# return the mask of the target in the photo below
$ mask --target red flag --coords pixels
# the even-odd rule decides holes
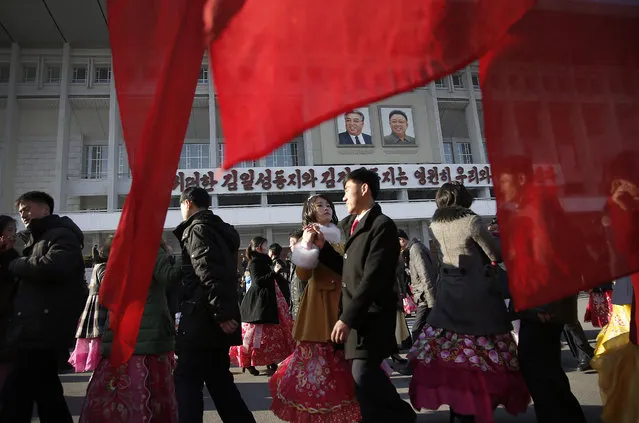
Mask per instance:
[[[538,7],[513,26],[509,33],[480,63],[486,137],[497,197],[503,252],[509,272],[510,288],[517,308],[523,309],[549,302],[639,270],[639,47],[639,6],[583,1],[558,1],[544,8]]]
[[[132,184],[113,243],[105,277],[100,293],[100,300],[109,310],[109,324],[115,333],[111,359],[112,365],[116,366],[127,361],[134,349],[168,207],[176,168],[187,127],[204,50],[202,12],[204,0],[109,0],[107,7],[113,60],[113,68],[122,121],[123,133],[133,177]],[[149,180],[153,188],[149,189]]]
[[[213,30],[217,35],[210,48],[225,140],[224,166],[228,168],[240,161],[259,158],[293,138],[303,131],[352,108],[421,86],[432,80],[446,75],[478,58],[500,39],[510,27],[534,4],[534,0],[402,0],[396,1],[380,0],[370,5],[354,0],[278,0],[274,1],[247,0],[229,14],[229,2],[210,2],[208,22],[214,21]]]

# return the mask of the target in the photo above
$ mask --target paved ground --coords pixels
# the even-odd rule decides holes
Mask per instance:
[[[600,422],[601,402],[597,385],[597,376],[594,372],[586,373],[573,372],[576,363],[568,351],[564,350],[564,366],[567,370],[573,391],[581,403],[589,423]],[[267,376],[254,377],[247,374],[243,374],[237,369],[233,369],[237,383],[249,408],[253,411],[258,423],[282,422],[269,411],[271,400],[267,384]],[[68,402],[77,422],[89,375],[85,374],[68,374],[60,376],[63,381]],[[530,423],[535,422],[534,413],[531,406],[527,414],[517,417],[510,416],[501,410],[496,411],[496,423]],[[443,423],[448,422],[448,412],[444,410],[434,412],[424,412],[420,415],[419,422]],[[214,404],[207,395],[205,402],[205,423],[216,423],[221,422],[215,410]],[[403,398],[407,400],[409,378],[394,374],[393,380]],[[598,331],[588,324],[583,324],[588,337],[594,342]],[[586,303],[586,298],[580,298],[580,316],[583,316]]]

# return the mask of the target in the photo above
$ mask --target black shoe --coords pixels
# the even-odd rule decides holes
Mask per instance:
[[[247,369],[251,375],[255,376],[259,376],[259,371],[253,366],[247,366],[249,367],[245,367],[242,369],[242,373],[244,373]]]
[[[278,367],[278,365],[274,363],[267,365],[267,367],[268,371],[273,372],[273,373],[277,371]]]
[[[576,370],[580,372],[585,372],[593,370],[593,369],[591,366],[590,361],[586,361],[584,362],[580,362],[578,365]]]
[[[408,363],[408,360],[403,358],[398,354],[394,354],[390,356],[394,364],[405,365],[409,364]]]
[[[411,367],[409,361],[405,359],[401,359],[397,361],[392,357],[391,360],[388,364],[394,371],[402,375],[406,376],[410,376],[413,372]]]

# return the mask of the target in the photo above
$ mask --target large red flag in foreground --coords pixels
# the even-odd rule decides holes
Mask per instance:
[[[545,8],[536,8],[519,21],[480,63],[486,137],[498,204],[503,253],[507,263],[511,291],[517,308],[524,309],[567,296],[639,269],[639,44],[639,7],[613,2],[559,1]],[[546,165],[546,171],[540,173],[535,165]]]
[[[175,173],[190,114],[204,51],[202,14],[203,0],[178,1],[174,0],[112,0],[108,4],[110,39],[113,52],[113,65],[117,94],[121,112],[123,134],[133,178],[132,184],[113,243],[105,277],[100,293],[100,300],[109,310],[109,324],[115,333],[111,359],[114,366],[127,361],[134,349],[164,223]]]
[[[264,155],[304,130],[347,109],[425,84],[475,60],[504,35],[508,29],[533,4],[533,0],[403,0],[399,1],[379,0],[372,6],[353,0],[275,0],[212,0],[207,3],[208,22],[213,22],[211,53],[226,142],[225,166]],[[183,0],[109,0],[108,6],[113,65],[125,139],[133,173],[133,186],[125,204],[101,294],[102,302],[110,309],[115,333],[113,365],[127,360],[133,350],[159,240],[186,127],[202,53],[203,1]],[[148,180],[153,180],[153,189],[144,189]]]

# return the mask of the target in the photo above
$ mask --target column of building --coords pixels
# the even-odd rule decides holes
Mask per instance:
[[[486,155],[486,150],[484,147],[484,141],[482,132],[477,103],[478,99],[473,84],[471,67],[467,67],[464,72],[465,85],[468,89],[469,95],[469,101],[465,111],[466,121],[471,142],[471,147],[473,162],[483,164],[488,163],[488,159]],[[490,198],[490,188],[482,188],[479,192],[479,198]]]
[[[63,50],[60,80],[60,90],[56,146],[56,156],[54,186],[52,194],[56,202],[58,211],[66,211],[68,192],[68,165],[71,115],[68,91],[71,67],[70,69],[71,49],[69,43],[64,43]]]
[[[14,199],[16,193],[14,188],[16,155],[18,142],[19,128],[19,107],[16,94],[16,87],[19,65],[20,67],[20,49],[17,43],[13,43],[11,49],[11,57],[8,86],[7,102],[4,119],[4,132],[2,140],[0,144],[0,213],[6,213],[11,214],[14,209],[13,204]]]
[[[121,140],[121,127],[117,94],[115,86],[115,76],[112,69],[110,85],[109,110],[108,147],[108,182],[109,186],[107,196],[107,211],[112,212],[117,211],[119,204],[118,198],[119,162],[119,148]]]
[[[217,147],[218,143],[217,138],[217,121],[216,117],[217,113],[216,106],[215,89],[214,85],[212,69],[209,69],[207,85],[208,91],[208,107],[209,129],[209,162],[211,168],[216,169],[222,166],[221,157],[217,158]],[[216,193],[211,196],[213,208],[218,206],[218,197]]]

